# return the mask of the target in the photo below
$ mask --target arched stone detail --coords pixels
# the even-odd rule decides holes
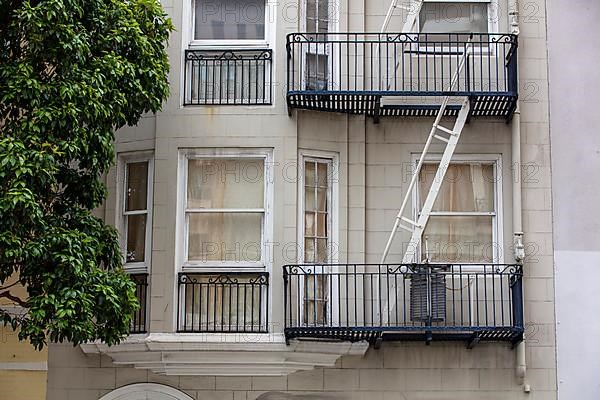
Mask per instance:
[[[103,396],[98,400],[193,400],[190,396],[172,387],[160,384],[150,383],[139,383],[125,386],[118,388]]]

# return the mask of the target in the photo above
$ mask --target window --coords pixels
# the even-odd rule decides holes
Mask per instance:
[[[501,255],[499,241],[501,237],[499,226],[498,210],[500,186],[499,160],[494,161],[458,161],[450,164],[423,235],[421,243],[421,260],[427,260],[432,262],[487,263],[497,262]],[[419,178],[418,205],[422,207],[439,165],[434,161],[423,164]]]
[[[185,216],[187,229],[187,263],[220,264],[262,266],[265,210],[265,159],[248,157],[241,158],[222,157],[218,158],[188,158],[187,163],[187,180]]]
[[[265,24],[266,18],[266,0],[194,0],[194,40],[266,40]]]
[[[328,33],[335,31],[335,25],[331,15],[335,12],[334,3],[327,0],[305,0],[305,12],[304,27],[309,37],[315,42],[305,48],[303,67],[304,72],[303,77],[306,90],[331,90],[332,66],[330,64],[333,48],[328,39]]]
[[[127,155],[123,157],[124,163],[124,193],[122,205],[122,215],[124,238],[125,269],[130,270],[138,270],[138,272],[147,272],[149,266],[151,248],[150,243],[151,234],[152,178],[153,174],[152,167],[152,161],[148,155]]]
[[[329,32],[330,18],[329,14],[330,8],[329,0],[306,0],[306,30],[310,33],[325,33]]]
[[[179,280],[180,305],[179,332],[266,332],[268,323],[269,267],[267,246],[271,241],[269,203],[271,164],[271,152],[267,150],[192,150],[184,152],[182,159],[183,177],[183,219],[184,231],[183,265]]]
[[[427,1],[423,3],[419,15],[419,24],[420,32],[425,33],[489,33],[491,19],[489,19],[491,0],[471,0],[461,2],[439,1]]]
[[[119,226],[121,226],[122,249],[125,257],[124,270],[129,273],[136,286],[136,296],[140,304],[140,309],[134,313],[130,328],[130,334],[145,333],[147,329],[148,297],[148,284],[150,267],[151,251],[152,215],[152,203],[153,163],[152,154],[147,152],[119,155],[119,181],[122,188],[118,209],[122,210]]]
[[[272,105],[273,54],[269,44],[273,43],[276,4],[274,0],[190,0],[184,8],[191,11],[191,28],[185,33],[190,47],[185,50],[183,105]]]
[[[300,180],[302,193],[301,210],[301,261],[306,264],[321,265],[321,268],[314,267],[313,274],[305,275],[303,309],[304,323],[308,325],[326,325],[332,321],[332,307],[330,303],[330,295],[336,283],[330,281],[330,268],[323,265],[334,263],[336,241],[334,236],[335,230],[335,198],[334,189],[336,184],[333,158],[325,158],[303,155],[301,159],[302,164],[300,170],[302,175]]]

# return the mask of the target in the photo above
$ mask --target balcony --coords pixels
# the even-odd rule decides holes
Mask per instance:
[[[405,265],[393,264],[382,265],[344,264],[339,265],[289,265],[284,267],[285,335],[287,340],[296,338],[333,339],[348,341],[368,341],[376,345],[385,340],[422,340],[428,343],[434,340],[465,341],[470,348],[480,341],[503,341],[516,344],[523,338],[522,266],[517,265],[450,265],[418,264]]]
[[[517,79],[517,35],[508,34],[347,33],[294,33],[287,36],[287,84],[288,88],[287,97],[288,110],[299,109],[368,115],[378,121],[381,116],[431,116],[436,114],[443,96],[467,96],[471,103],[471,116],[512,118],[518,96]],[[445,113],[450,116],[456,116],[461,105],[457,102],[451,102]],[[465,60],[463,68],[458,68],[464,54]],[[456,73],[456,83],[451,84]]]
[[[239,50],[186,50],[185,55],[184,85],[185,91],[184,106],[199,105],[272,105],[272,49],[241,49]]]
[[[146,315],[147,317],[147,298],[148,278],[148,274],[134,274],[130,275],[136,286],[136,297],[141,307],[134,313],[131,324],[130,333],[133,334],[147,333]]]
[[[268,273],[180,273],[179,278],[179,294],[180,304],[179,311],[178,332],[193,333],[268,333],[268,297],[269,277]]]

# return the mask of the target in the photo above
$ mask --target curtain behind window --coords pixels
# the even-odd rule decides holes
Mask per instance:
[[[465,262],[469,263],[493,261],[493,215],[488,214],[495,212],[494,197],[494,178],[493,165],[472,163],[474,164],[451,164],[442,185],[423,235],[422,246],[422,260],[427,257],[425,246],[426,238],[430,262]],[[421,170],[419,185],[420,203],[422,207],[437,170],[439,164],[425,164]]]
[[[197,40],[261,40],[265,39],[265,24],[266,4],[266,0],[195,0],[195,31],[194,38]]]

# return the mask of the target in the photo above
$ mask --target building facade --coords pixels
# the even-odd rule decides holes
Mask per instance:
[[[10,394],[10,398],[16,400],[42,400],[46,398],[47,369],[47,362],[48,354],[47,349],[42,351],[38,351],[28,343],[19,341],[18,336],[18,332],[13,331],[11,327],[0,326],[0,393],[6,394]]]
[[[594,126],[599,120],[592,105],[597,104],[599,84],[597,80],[586,82],[585,73],[592,73],[600,52],[600,47],[595,41],[589,41],[586,46],[571,47],[567,44],[565,38],[576,32],[584,31],[594,35],[599,33],[594,18],[600,11],[600,5],[586,1],[572,2],[556,1],[549,5],[548,41],[549,45],[550,113],[552,152],[553,188],[568,187],[568,193],[553,189],[553,209],[556,280],[557,355],[559,399],[598,398],[600,394],[600,384],[593,373],[600,368],[600,361],[593,354],[598,354],[599,345],[592,339],[600,334],[600,325],[594,316],[600,305],[593,282],[600,276],[596,268],[600,259],[600,219],[594,206],[600,195],[597,185],[590,184],[600,167],[600,141],[596,136]],[[579,60],[571,65],[565,62],[564,57]],[[570,136],[568,140],[563,136],[565,132]]]
[[[169,42],[171,95],[160,114],[144,117],[136,126],[117,133],[117,165],[105,179],[111,195],[98,213],[121,230],[126,267],[138,284],[138,294],[144,307],[135,317],[131,336],[119,346],[52,344],[49,353],[48,399],[423,399],[554,399],[557,394],[556,373],[550,156],[545,1],[521,3],[502,0],[400,2],[387,19],[388,1],[169,0],[161,2],[177,27]],[[420,157],[445,94],[450,96],[427,156]],[[405,196],[405,212],[395,238],[386,245]],[[456,137],[461,136],[448,166],[443,153]],[[423,230],[418,244],[410,238],[414,228]],[[409,31],[402,32],[405,21],[415,17]],[[438,193],[436,202],[427,202],[432,189]]]

